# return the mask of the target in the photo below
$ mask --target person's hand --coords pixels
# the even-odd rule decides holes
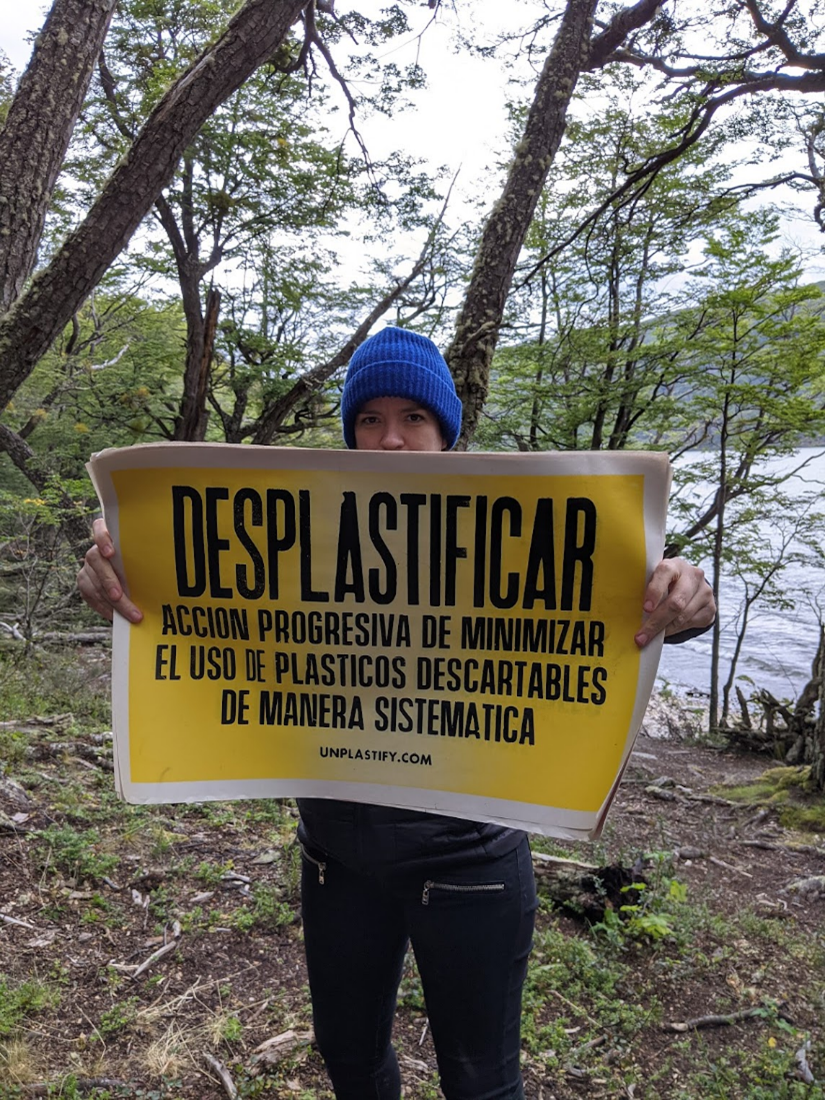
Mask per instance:
[[[133,623],[141,622],[143,614],[125,595],[122,581],[110,561],[115,556],[115,547],[103,519],[96,519],[93,525],[94,543],[85,556],[85,561],[77,576],[77,585],[83,599],[91,608],[112,622],[114,610]]]
[[[634,640],[641,649],[662,630],[667,635],[676,634],[690,629],[707,627],[715,620],[716,607],[712,591],[701,569],[679,558],[661,560],[654,570],[644,595],[643,607],[646,617]]]

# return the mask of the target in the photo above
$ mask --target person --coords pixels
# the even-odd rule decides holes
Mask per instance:
[[[445,1100],[524,1100],[519,1064],[521,996],[532,939],[536,896],[527,834],[515,829],[427,813],[330,799],[299,799],[299,839],[302,850],[302,916],[316,1039],[338,1100],[398,1100],[401,1094],[399,1067],[391,1039],[396,1000],[408,943],[412,946],[420,975]],[[340,404],[344,439],[350,449],[389,451],[448,451],[457,443],[462,408],[446,363],[430,339],[393,326],[366,340],[352,356]],[[701,570],[678,558],[658,563],[643,595],[643,621],[634,639],[641,648],[663,630],[667,641],[681,641],[708,628],[716,614],[712,594]],[[114,610],[136,623],[142,618],[110,563],[115,547],[101,519],[77,581],[84,600],[111,620]]]

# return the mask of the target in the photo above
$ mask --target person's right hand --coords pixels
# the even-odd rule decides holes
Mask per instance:
[[[96,519],[93,525],[94,543],[85,556],[85,562],[77,575],[77,585],[83,599],[91,608],[111,622],[115,610],[134,624],[142,620],[143,614],[124,593],[123,582],[110,562],[116,551],[103,519]]]

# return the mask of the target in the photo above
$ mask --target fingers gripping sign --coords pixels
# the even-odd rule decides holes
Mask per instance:
[[[641,649],[662,630],[668,636],[697,628],[707,627],[713,622],[716,614],[716,607],[712,592],[701,569],[679,558],[661,560],[654,570],[646,589],[643,602],[643,607],[646,617],[634,640]]]
[[[82,597],[90,607],[111,622],[116,611],[133,623],[139,623],[143,617],[142,613],[125,594],[123,582],[112,562],[116,552],[113,542],[103,519],[96,519],[93,526],[94,543],[86,553],[84,563],[78,574],[77,583]]]

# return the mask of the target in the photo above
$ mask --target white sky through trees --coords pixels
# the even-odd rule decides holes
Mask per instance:
[[[420,8],[406,9],[413,32],[379,51],[378,58],[404,66],[418,60],[427,75],[427,87],[415,95],[416,109],[404,111],[390,119],[377,116],[359,121],[370,151],[379,156],[387,149],[400,148],[437,166],[445,165],[452,175],[461,167],[461,176],[469,179],[485,171],[506,152],[506,79],[496,59],[483,59],[454,51],[452,42],[455,28],[467,23],[469,12],[465,8],[436,20],[424,3]],[[26,66],[31,53],[30,35],[41,28],[48,7],[1,0],[0,47],[19,73]],[[478,12],[488,11],[483,22],[495,29],[498,0],[474,0],[474,24]],[[367,0],[357,6],[366,13],[377,15],[384,4],[375,0]],[[337,61],[344,60],[353,43],[347,40],[333,51]],[[347,114],[340,112],[342,136]]]

